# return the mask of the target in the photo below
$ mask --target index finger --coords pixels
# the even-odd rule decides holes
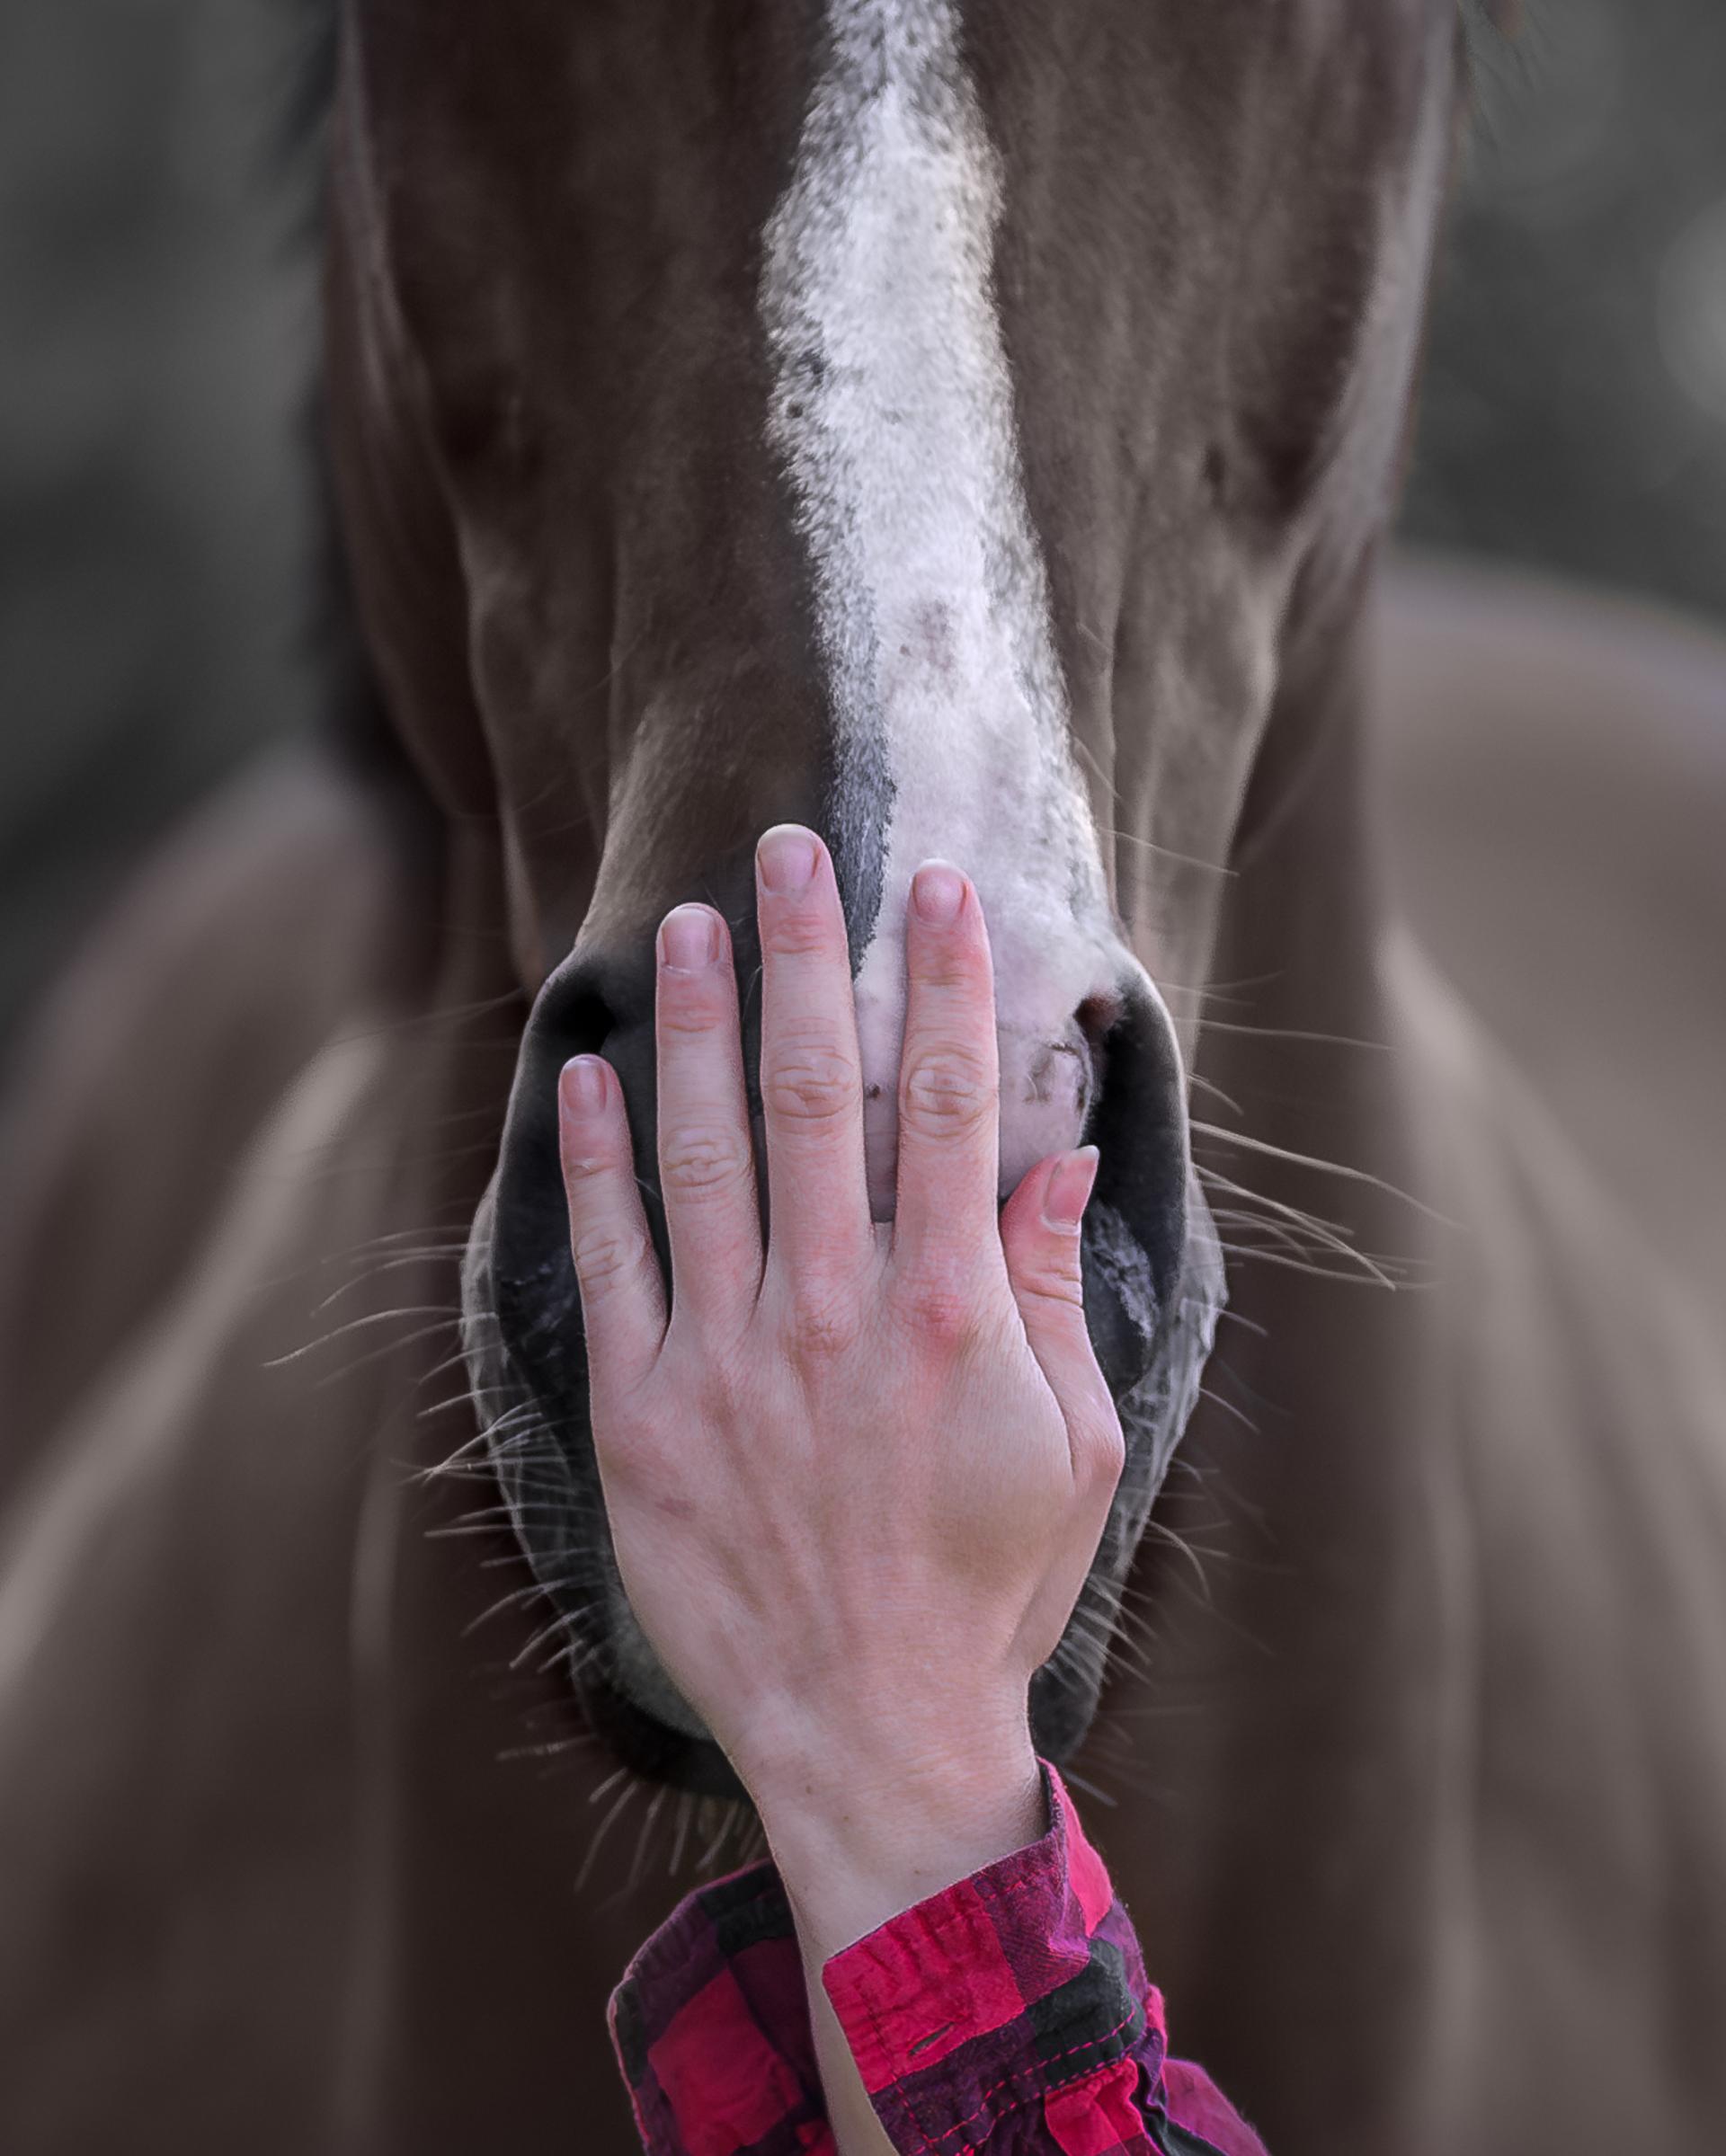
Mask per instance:
[[[979,1254],[1004,1268],[997,1220],[999,1159],[999,1069],[992,960],[981,904],[970,880],[945,863],[928,863],[913,877],[906,928],[907,1005],[899,1087],[899,1149],[894,1252],[901,1268],[943,1259],[966,1276],[974,1273]]]

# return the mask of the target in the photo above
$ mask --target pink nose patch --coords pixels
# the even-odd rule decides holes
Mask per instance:
[[[1048,1038],[1003,1027],[998,1035],[1001,1074],[1000,1193],[1003,1201],[1032,1167],[1050,1155],[1081,1144],[1097,1084],[1096,1052],[1076,1018],[1055,1037]],[[892,1219],[894,1209],[897,1154],[896,1085],[868,1074],[864,1107],[866,1156],[871,1212],[878,1222]]]

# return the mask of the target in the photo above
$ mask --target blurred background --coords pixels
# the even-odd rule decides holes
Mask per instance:
[[[154,834],[264,741],[308,723],[318,694],[310,630],[313,546],[302,418],[315,318],[310,192],[289,120],[314,9],[307,0],[7,0],[0,16],[0,1058],[29,998]],[[1478,120],[1454,211],[1404,528],[1410,539],[1644,593],[1726,624],[1726,6],[1722,0],[1532,0],[1516,48],[1482,41]]]

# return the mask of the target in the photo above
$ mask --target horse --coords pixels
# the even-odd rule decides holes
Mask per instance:
[[[1124,1494],[1036,1717],[1082,1797],[1188,2052],[1201,2057],[1280,2151],[1713,2150],[1726,2116],[1717,2009],[1726,1992],[1726,1378],[1687,1282],[1422,950],[1383,863],[1430,789],[1386,807],[1376,702],[1446,684],[1418,737],[1444,770],[1444,723],[1472,696],[1488,752],[1509,643],[1434,606],[1387,631],[1375,608],[1466,65],[1453,0],[1104,0],[1028,11],[976,0],[829,0],[806,5],[346,0],[331,123],[323,400],[357,647],[337,724],[215,803],[153,869],[47,1011],[15,1104],[1,1300],[10,1411],[0,1575],[0,2130],[26,2156],[129,2146],[437,2156],[529,2134],[600,2153],[635,2145],[602,2017],[626,1959],[687,1886],[759,1846],[723,1761],[617,1603],[583,1424],[580,1323],[545,1154],[546,1077],[573,1045],[610,1055],[645,1131],[648,949],[663,909],[699,896],[730,915],[750,978],[745,867],[760,829],[795,816],[830,838],[852,927],[875,1189],[890,1187],[898,901],[921,851],[955,854],[978,882],[998,952],[1004,1175],[1084,1129],[1104,1146],[1086,1296],[1133,1437]],[[1569,1038],[1612,1035],[1619,1007],[1594,978]],[[1637,1043],[1624,1041],[1618,1120],[1648,1114]]]

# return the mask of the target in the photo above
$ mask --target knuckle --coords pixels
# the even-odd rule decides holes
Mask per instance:
[[[836,953],[836,941],[832,922],[825,914],[806,901],[781,901],[772,908],[761,926],[761,938],[764,950],[776,956],[800,958],[824,956]]]
[[[581,1229],[572,1238],[572,1254],[578,1282],[583,1294],[591,1299],[611,1291],[634,1278],[640,1258],[635,1238],[611,1226],[601,1224]]]
[[[711,1034],[734,1020],[739,1002],[731,973],[714,965],[706,972],[685,974],[661,974],[654,1017],[660,1034],[691,1039]]]
[[[1021,1291],[1040,1303],[1071,1310],[1083,1311],[1083,1282],[1075,1268],[1052,1264],[1030,1269],[1020,1279]]]
[[[696,1389],[697,1417],[704,1426],[713,1429],[731,1428],[738,1419],[745,1399],[746,1389],[739,1375],[724,1356],[712,1356],[702,1371]]]
[[[825,1293],[805,1290],[793,1299],[787,1319],[788,1348],[795,1360],[805,1368],[822,1368],[843,1358],[857,1346],[861,1328],[861,1316],[855,1300],[838,1293]]]
[[[609,1477],[619,1485],[638,1488],[652,1483],[664,1469],[662,1431],[650,1417],[635,1407],[608,1402],[606,1411],[593,1416],[594,1444]]]
[[[813,1035],[779,1045],[773,1054],[763,1081],[764,1105],[771,1115],[789,1122],[828,1122],[850,1112],[859,1096],[859,1078],[854,1061],[831,1036]]]
[[[918,983],[948,999],[956,998],[983,1008],[993,993],[991,963],[981,945],[961,928],[958,934],[952,932],[926,939],[918,954],[915,969]]]
[[[1084,1470],[1112,1489],[1119,1480],[1125,1465],[1126,1449],[1124,1430],[1112,1405],[1099,1403],[1077,1417],[1074,1429],[1074,1451]]]
[[[956,1354],[970,1349],[980,1338],[984,1327],[975,1296],[967,1283],[956,1278],[928,1276],[908,1282],[901,1297],[901,1318],[914,1340],[924,1347]]]
[[[563,1155],[562,1167],[565,1184],[571,1187],[585,1189],[601,1182],[615,1171],[619,1163],[614,1151],[604,1149],[576,1154],[565,1149]]]
[[[679,1125],[661,1133],[660,1167],[662,1185],[668,1193],[694,1197],[733,1188],[748,1170],[747,1152],[736,1135],[710,1126]]]
[[[730,985],[718,979],[690,978],[661,991],[656,1014],[656,1024],[660,1035],[690,1040],[709,1034],[732,1014]]]
[[[974,1050],[954,1043],[915,1044],[907,1054],[902,1078],[900,1108],[902,1123],[925,1135],[947,1138],[968,1136],[997,1112],[998,1083],[983,1058]]]

